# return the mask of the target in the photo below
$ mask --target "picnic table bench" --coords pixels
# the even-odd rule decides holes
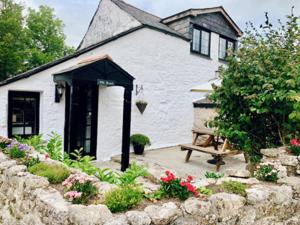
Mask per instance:
[[[196,151],[208,154],[210,154],[215,158],[216,162],[216,171],[218,172],[222,163],[224,158],[230,155],[235,155],[239,153],[240,152],[236,150],[232,150],[232,149],[227,139],[224,139],[224,142],[220,142],[220,138],[218,136],[216,141],[216,138],[213,130],[208,128],[201,129],[197,128],[196,128],[192,130],[194,137],[192,144],[186,144],[180,145],[182,151],[187,151],[187,155],[186,156],[185,161],[188,162],[190,158],[193,151]],[[197,145],[197,141],[199,137],[204,135],[208,136],[204,141]],[[220,150],[219,149],[220,146],[222,146]]]

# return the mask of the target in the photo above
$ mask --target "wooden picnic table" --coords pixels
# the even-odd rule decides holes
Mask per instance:
[[[229,144],[227,139],[221,138],[217,136],[216,138],[215,134],[213,129],[208,128],[196,128],[192,130],[194,138],[192,144],[189,144],[181,145],[181,150],[183,151],[187,151],[187,153],[185,161],[188,162],[190,158],[193,151],[196,151],[204,153],[210,154],[215,158],[216,162],[216,171],[219,171],[221,165],[225,157],[230,155],[234,155],[238,153],[238,151],[232,150],[230,144]],[[200,136],[208,136],[205,140],[198,144],[197,141]],[[222,147],[219,151],[219,145],[222,145]],[[220,141],[223,140],[223,142]]]

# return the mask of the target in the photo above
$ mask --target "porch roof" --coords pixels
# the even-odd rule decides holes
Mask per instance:
[[[111,86],[122,86],[126,88],[133,89],[133,81],[135,78],[115,63],[109,55],[104,55],[100,56],[96,56],[85,59],[75,65],[53,74],[54,82],[62,82],[60,81],[72,82],[73,80],[82,81],[89,81],[96,82],[100,85]]]

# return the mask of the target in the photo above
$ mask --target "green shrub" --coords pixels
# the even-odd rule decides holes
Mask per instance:
[[[43,162],[42,162],[28,168],[28,171],[33,174],[44,177],[48,178],[48,181],[53,184],[61,183],[63,181],[70,175],[70,171],[64,166],[63,165],[51,164]]]
[[[246,186],[246,185],[240,182],[236,181],[226,181],[221,184],[221,188],[226,192],[236,194],[243,196],[246,196],[246,190],[245,192]]]
[[[223,177],[224,177],[224,173],[219,174],[212,172],[206,172],[205,175],[206,178],[211,179],[219,179]]]
[[[7,145],[7,143],[6,142],[0,141],[0,149],[5,149]]]
[[[202,187],[198,188],[199,195],[200,194],[210,196],[213,194],[213,190],[210,189],[205,187]]]
[[[74,204],[84,204],[88,202],[91,197],[95,196],[98,192],[97,188],[93,184],[91,179],[85,175],[83,174],[72,174],[61,184],[66,187],[68,191],[64,196],[66,198]]]
[[[300,91],[299,72],[298,68],[300,64],[300,36],[299,17],[293,14],[288,16],[286,22],[278,26],[270,23],[268,17],[265,24],[257,29],[250,26],[241,40],[239,49],[233,54],[229,54],[227,67],[221,71],[220,76],[222,80],[222,85],[216,88],[211,98],[218,108],[218,115],[214,121],[214,126],[218,128],[218,132],[222,137],[226,137],[233,144],[235,149],[244,151],[249,154],[251,162],[253,156],[260,155],[260,150],[271,147],[281,146],[287,143],[290,133],[294,136],[299,133],[300,127],[300,102],[299,95]]]
[[[16,140],[21,143],[25,144],[32,147],[36,150],[40,152],[44,152],[45,148],[45,144],[43,140],[42,139],[42,134],[38,135],[31,136],[27,138],[22,138],[18,136],[16,136]]]
[[[136,178],[141,177],[145,177],[149,174],[144,166],[137,165],[134,161],[134,163],[132,163],[128,169],[121,175],[119,179],[122,185],[134,184],[136,179]]]
[[[29,167],[28,168],[33,166],[39,163],[40,163],[40,161],[39,157],[33,158],[35,157],[27,157],[25,158],[24,158],[23,162],[25,166]]]
[[[124,186],[121,186],[111,191],[106,193],[104,197],[104,203],[113,213],[125,211],[132,208],[140,203],[143,197],[142,191],[139,187],[128,185]]]
[[[279,179],[278,176],[278,171],[271,165],[265,164],[261,164],[258,166],[258,170],[255,173],[256,178],[263,181],[274,182],[275,182]]]
[[[19,148],[18,145],[13,145],[9,150],[9,154],[11,158],[15,159],[16,158],[23,158],[27,155],[26,154],[25,150]]]
[[[142,134],[135,134],[131,136],[130,139],[130,140],[132,144],[144,146],[149,145],[151,144],[150,139],[146,136]]]
[[[156,201],[161,199],[165,196],[164,192],[160,189],[152,193],[147,194],[143,194],[145,195],[143,196],[151,201]]]
[[[62,143],[62,139],[60,135],[54,132],[53,132],[49,135],[50,137],[46,145],[45,152],[48,153],[49,157],[54,160],[61,161],[63,161],[63,152]]]

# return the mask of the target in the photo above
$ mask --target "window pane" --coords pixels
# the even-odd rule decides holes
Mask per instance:
[[[202,32],[201,41],[201,53],[207,55],[209,55],[209,42],[210,36],[209,32],[204,31],[200,31]]]
[[[200,31],[196,29],[193,29],[193,45],[192,49],[195,51],[200,52]]]
[[[226,55],[226,39],[222,38],[220,38],[219,43],[219,58],[221,59],[225,59]]]
[[[23,135],[24,134],[23,131],[23,127],[13,127],[12,130],[12,134],[15,135]]]

